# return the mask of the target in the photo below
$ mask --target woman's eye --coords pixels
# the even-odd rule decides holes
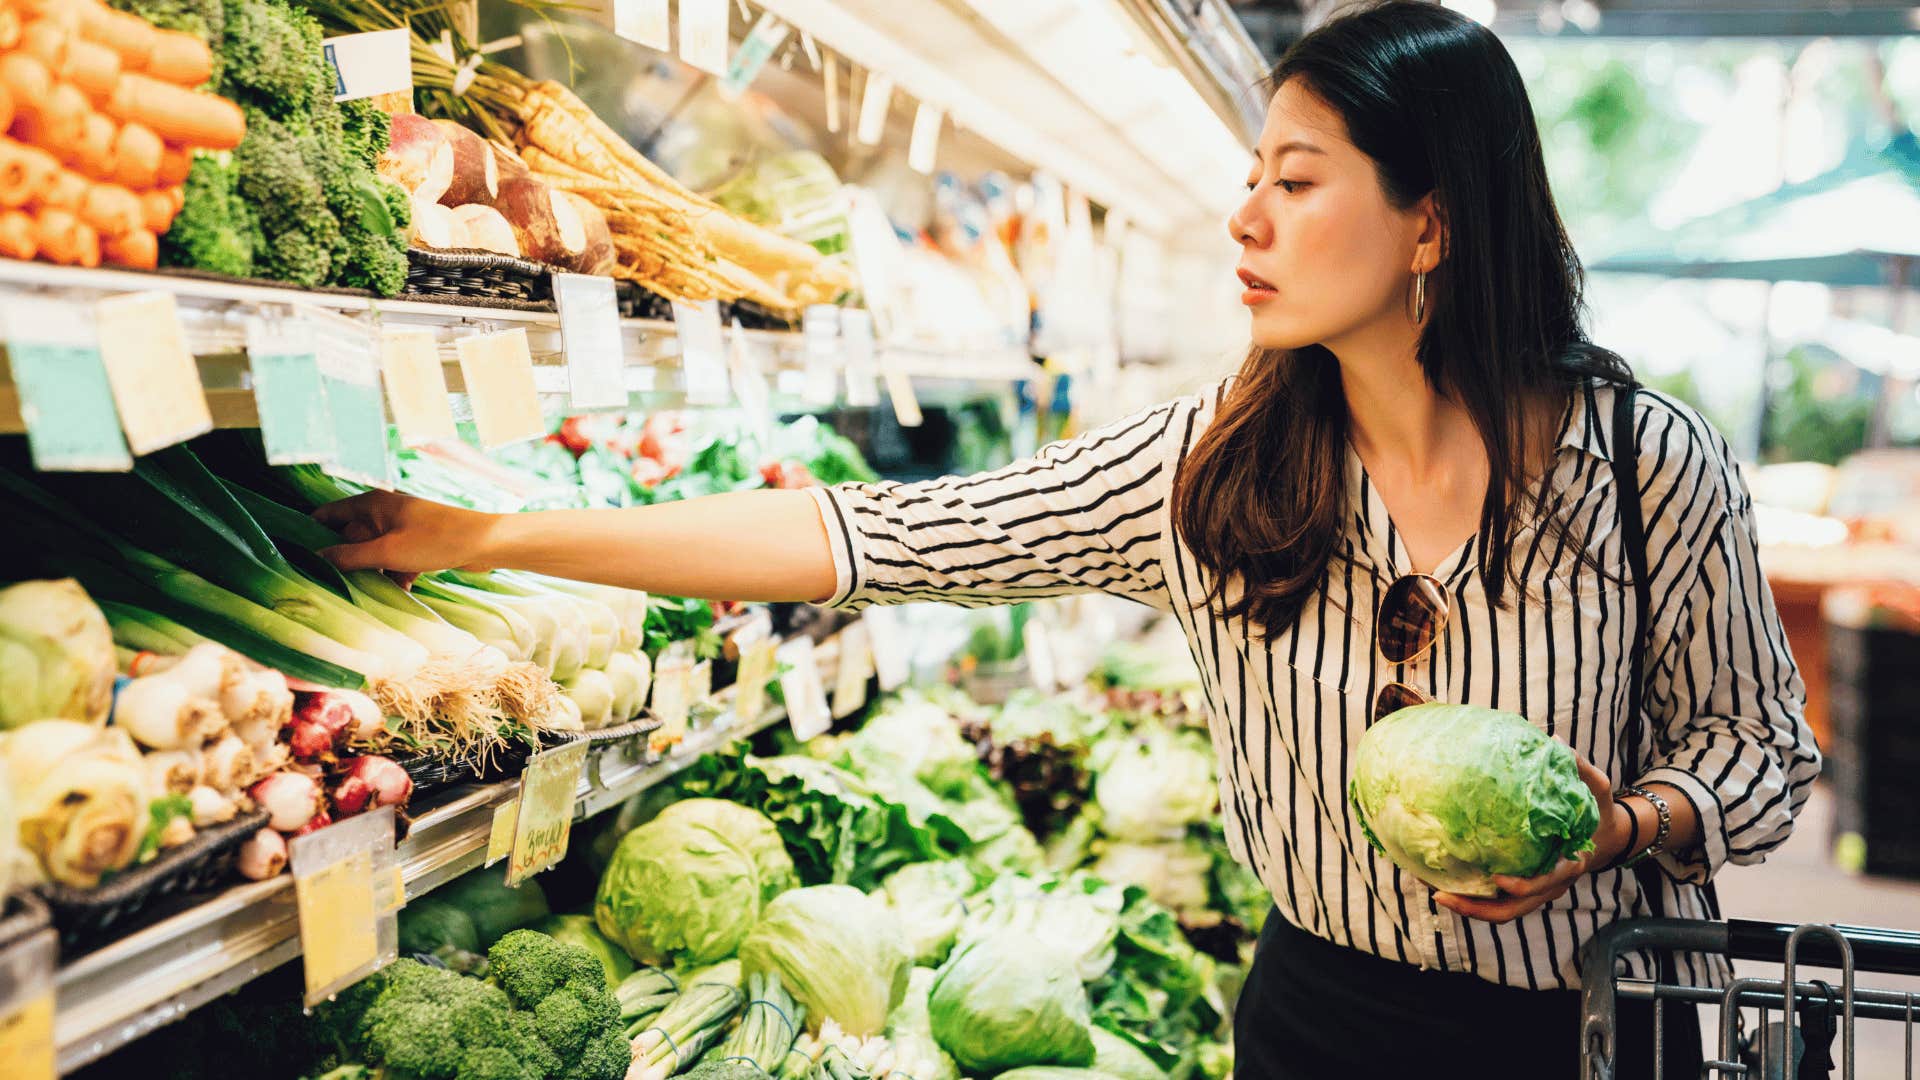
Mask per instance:
[[[1300,189],[1306,186],[1305,182],[1281,179],[1275,181],[1275,184],[1288,194],[1294,194]]]

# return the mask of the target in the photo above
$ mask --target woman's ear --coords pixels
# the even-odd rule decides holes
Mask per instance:
[[[1417,227],[1414,256],[1410,271],[1416,273],[1431,272],[1439,266],[1446,254],[1448,233],[1444,212],[1434,192],[1430,192],[1414,204],[1410,211]]]

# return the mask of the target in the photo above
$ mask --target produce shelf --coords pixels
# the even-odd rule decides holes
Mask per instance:
[[[62,966],[57,973],[55,1034],[58,1068],[64,1074],[96,1060],[301,955],[292,878],[285,874],[267,881],[237,885]],[[409,902],[484,864],[495,809],[518,794],[517,779],[455,788],[427,800],[396,850]],[[744,723],[726,712],[714,726],[689,731],[684,741],[665,756],[619,762],[583,777],[575,807],[575,821],[594,816],[674,776],[704,754],[784,722],[785,710],[772,705],[757,719]],[[837,640],[829,638],[816,653],[828,678],[838,660]],[[732,701],[730,688],[715,695],[723,704]]]
[[[435,330],[450,391],[465,398],[453,341],[469,334],[516,328],[527,329],[537,389],[558,410],[565,407],[568,382],[558,316],[553,313],[313,291],[207,277],[110,269],[91,269],[0,259],[0,301],[24,297],[80,301],[139,291],[164,291],[174,294],[189,346],[196,356],[215,426],[226,428],[258,427],[259,420],[244,352],[247,317],[305,308],[391,325]],[[988,346],[958,350],[911,344],[887,344],[885,360],[919,383],[1004,382],[1035,377],[1037,369],[1022,347]],[[620,321],[629,395],[661,395],[670,400],[684,392],[678,335],[672,321],[624,317]],[[805,368],[805,338],[798,332],[745,330],[745,338],[770,376]],[[0,433],[19,434],[25,431],[10,373],[0,364]]]

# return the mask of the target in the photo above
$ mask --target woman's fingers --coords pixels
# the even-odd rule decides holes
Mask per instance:
[[[1435,898],[1436,903],[1462,916],[1492,923],[1507,923],[1533,911],[1545,904],[1548,898],[1532,897],[1513,899],[1483,899],[1442,892],[1436,892]]]

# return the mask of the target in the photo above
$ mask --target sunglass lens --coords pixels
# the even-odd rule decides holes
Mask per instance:
[[[1377,721],[1402,709],[1426,703],[1427,698],[1417,690],[1400,683],[1389,683],[1381,688],[1377,694],[1373,705],[1372,720]]]
[[[1380,653],[1385,660],[1394,664],[1408,663],[1432,646],[1444,620],[1447,608],[1447,595],[1439,582],[1425,575],[1410,575],[1396,580],[1389,588],[1380,609],[1377,633]]]

